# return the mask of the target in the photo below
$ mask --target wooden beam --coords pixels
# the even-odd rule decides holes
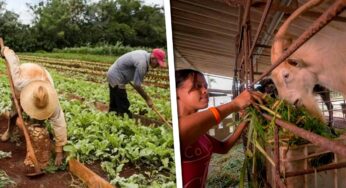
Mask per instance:
[[[183,41],[188,42],[197,43],[201,45],[212,45],[218,47],[225,48],[223,49],[233,50],[234,47],[233,42],[223,41],[210,41],[203,39],[201,39],[186,37],[178,35],[175,35],[173,38],[173,40],[174,42],[179,41]]]
[[[215,56],[214,54],[211,54],[195,50],[191,49],[186,49],[184,52],[184,56],[187,57],[192,57],[208,59],[215,61],[227,61],[236,57],[234,56],[227,56],[219,55]]]
[[[206,15],[213,18],[218,19],[233,20],[237,20],[237,16],[235,16],[227,14],[223,14],[222,12],[208,9],[206,8],[195,6],[185,2],[183,2],[176,0],[172,0],[171,2],[171,6],[172,12],[177,9],[198,15]]]
[[[233,23],[222,22],[213,20],[211,20],[208,18],[201,18],[201,16],[194,15],[192,14],[187,14],[176,13],[172,14],[172,21],[173,23],[186,22],[189,24],[194,24],[196,23],[202,25],[201,27],[204,28],[214,28],[217,30],[223,30],[226,32],[238,33],[237,29],[237,25]],[[255,26],[251,28],[253,33],[254,32],[256,31],[256,25],[253,25]]]
[[[194,40],[202,40],[207,42],[216,43],[214,44],[218,43],[219,44],[228,43],[233,45],[234,41],[234,38],[228,38],[230,39],[226,41],[225,42],[225,38],[223,38],[224,40],[218,40],[211,38],[206,38],[198,35],[194,35],[190,33],[181,32],[177,31],[173,31],[173,41],[176,38],[188,38]]]
[[[173,26],[171,26],[175,28],[179,26],[180,26],[186,29],[184,30],[189,30],[189,31],[193,30],[197,30],[207,32],[211,34],[212,35],[216,34],[221,36],[228,37],[235,37],[236,34],[235,34],[228,32],[213,30],[215,28],[202,28],[197,24],[192,24],[177,22],[172,22]]]
[[[186,57],[197,57],[195,56],[202,58],[209,58],[216,59],[218,61],[230,61],[234,59],[234,57],[230,52],[229,54],[231,55],[216,55],[211,53],[207,53],[202,51],[199,49],[194,49],[182,47],[180,47],[179,50],[185,58]]]
[[[194,53],[188,50],[189,51],[184,51],[184,56],[188,58],[198,58],[205,59],[209,61],[213,61],[214,63],[214,61],[221,62],[228,61],[234,57],[232,57],[218,56],[205,54],[201,53]]]
[[[230,25],[234,24],[232,21],[232,19],[218,19],[214,17],[208,16],[207,14],[203,14],[203,12],[196,12],[198,13],[191,11],[180,8],[174,8],[172,7],[171,15],[174,16],[176,15],[190,17],[188,18],[195,19],[199,19],[204,20],[207,22],[213,23],[217,25]]]
[[[197,47],[193,47],[189,45],[184,45],[174,44],[175,47],[179,49],[180,48],[190,49],[197,50],[203,52],[212,54],[217,55],[227,56],[231,57],[228,53],[224,53],[213,50],[205,49],[201,49]]]
[[[173,36],[175,32],[188,33],[188,34],[198,36],[202,38],[208,38],[213,40],[222,41],[227,41],[234,40],[232,39],[236,36],[229,36],[221,34],[215,33],[213,33],[209,31],[202,30],[197,28],[193,28],[186,26],[178,24],[173,24],[172,26]]]
[[[209,21],[205,19],[201,19],[201,17],[195,15],[187,14],[173,14],[172,17],[172,22],[176,22],[183,21],[191,23],[196,23],[203,24],[205,28],[206,27],[210,27],[217,28],[221,30],[225,30],[229,32],[231,31],[234,32],[237,30],[233,29],[235,26],[235,24],[222,22]]]
[[[194,20],[190,20],[181,18],[182,19],[173,19],[172,22],[173,25],[179,24],[181,25],[188,26],[188,27],[201,29],[203,30],[212,32],[222,34],[228,36],[235,36],[236,34],[237,33],[229,28],[223,28],[215,26],[209,25],[206,24],[201,21]]]
[[[230,57],[219,55],[208,54],[206,53],[200,52],[194,53],[197,55],[191,55],[192,52],[193,51],[188,49],[182,48],[180,49],[179,49],[181,53],[185,58],[190,59],[194,59],[203,60],[201,61],[207,60],[207,62],[221,64],[227,63],[233,60],[234,58],[235,57]]]
[[[237,17],[238,16],[237,12],[237,8],[235,7],[225,6],[225,4],[221,3],[213,2],[209,0],[178,0],[178,1],[195,6],[195,7],[199,7],[214,11],[219,12],[224,14],[233,16]]]
[[[190,62],[184,58],[185,57],[181,55],[178,49],[175,48],[174,50],[175,58],[179,58],[182,62],[188,66],[193,68],[197,70],[199,69],[192,64],[190,63],[192,62]]]
[[[200,42],[195,42],[195,43],[188,41],[175,40],[174,44],[178,46],[184,45],[184,46],[188,45],[186,46],[196,47],[198,49],[206,49],[219,52],[222,53],[228,54],[231,53],[231,48],[229,51],[228,49],[221,46],[210,44],[207,45],[199,43]],[[235,54],[233,53],[232,53],[233,55]]]
[[[195,62],[195,64],[202,64],[209,65],[223,69],[223,68],[232,67],[234,66],[231,63],[234,58],[225,58],[222,60],[216,61],[215,58],[210,60],[208,60],[204,58],[198,57],[194,57],[186,56],[184,57],[192,62]]]

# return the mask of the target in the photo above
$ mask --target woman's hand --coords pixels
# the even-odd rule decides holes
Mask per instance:
[[[253,91],[245,90],[241,93],[241,94],[236,97],[233,101],[235,104],[239,109],[240,110],[242,110],[254,103],[262,103],[261,97],[261,93]]]

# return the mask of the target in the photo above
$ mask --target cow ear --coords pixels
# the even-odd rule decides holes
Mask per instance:
[[[288,64],[289,64],[296,67],[301,68],[306,67],[306,66],[305,62],[301,59],[287,59]]]

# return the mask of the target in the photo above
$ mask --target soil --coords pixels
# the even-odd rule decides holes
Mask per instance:
[[[141,122],[141,124],[148,126],[153,125],[157,127],[158,126],[160,126],[165,123],[163,121],[151,119],[144,116],[147,112],[143,111],[139,113],[141,114],[133,114],[133,116],[136,120]],[[95,108],[102,112],[108,112],[108,104],[102,102],[96,101],[94,104]],[[85,100],[84,98],[74,94],[70,93],[63,93],[68,99],[73,100],[77,100],[82,102]]]
[[[84,102],[85,99],[84,98],[77,95],[75,95],[71,93],[64,93],[64,96],[65,94],[67,98],[71,100],[75,100],[79,101]]]
[[[0,169],[5,171],[11,179],[17,183],[17,187],[40,187],[38,188],[44,187],[55,188],[68,187],[71,183],[72,178],[70,173],[66,171],[61,172],[57,172],[53,174],[46,174],[36,177],[27,177],[25,174],[26,169],[23,163],[26,155],[26,151],[25,142],[24,142],[17,147],[15,143],[7,142],[0,142],[0,150],[7,152],[11,152],[13,157],[9,158],[0,159]],[[0,117],[0,131],[1,135],[5,130],[7,125],[7,119],[4,117]]]
[[[142,115],[133,114],[133,116],[136,120],[141,122],[143,125],[150,126],[148,125],[161,126],[163,123],[164,125],[164,122],[156,120],[151,119],[146,117]],[[104,103],[100,102],[94,102],[95,107],[99,110],[103,112],[108,112],[108,105]]]
[[[95,107],[102,112],[108,112],[108,105],[104,103],[96,101],[97,102],[94,102]]]
[[[346,127],[346,120],[344,118],[334,117],[333,120],[334,124],[333,125],[334,128],[345,129]]]
[[[27,170],[24,164],[24,161],[26,153],[26,148],[24,138],[22,138],[22,143],[18,146],[14,143],[9,141],[7,142],[0,142],[0,150],[6,152],[11,152],[13,157],[9,158],[0,159],[0,170],[4,170],[12,180],[16,182],[17,186],[15,187],[36,187],[43,188],[47,187],[51,188],[70,187],[71,184],[76,185],[76,181],[78,178],[74,177],[70,172],[66,171],[60,171],[53,174],[45,174],[40,176],[34,177],[28,177],[24,174]],[[137,169],[134,165],[126,164],[119,176],[126,178],[139,173],[146,167],[141,168],[141,170]],[[107,174],[101,169],[100,162],[96,162],[92,164],[85,164],[86,166],[101,177],[108,181]],[[0,136],[6,130],[7,122],[7,117],[0,116]],[[148,119],[148,122],[153,120]]]
[[[127,178],[135,174],[139,174],[146,170],[150,170],[143,166],[139,169],[134,166],[135,165],[129,164],[125,164],[122,170],[119,175],[121,177]],[[110,181],[109,180],[106,173],[103,171],[100,165],[100,162],[96,162],[93,164],[85,164],[85,166],[86,166],[101,177],[108,181]]]

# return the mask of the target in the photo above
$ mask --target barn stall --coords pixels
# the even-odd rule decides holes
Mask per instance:
[[[271,71],[277,67],[288,57],[322,30],[331,35],[335,34],[342,35],[346,34],[346,23],[345,1],[325,1],[306,11],[290,24],[288,31],[292,37],[296,39],[281,55],[275,62],[271,62],[271,46],[275,35],[286,19],[307,1],[297,0],[240,1],[234,0],[171,0],[171,9],[173,40],[176,69],[187,68],[193,68],[209,75],[215,75],[228,78],[232,83],[232,88],[210,89],[212,96],[224,94],[235,98],[244,88],[253,88],[260,81],[270,76]],[[316,92],[316,100],[325,119],[325,123],[331,125],[338,133],[337,138],[330,138],[299,128],[301,122],[291,120],[283,121],[274,114],[269,115],[261,110],[259,115],[276,125],[272,127],[272,138],[265,140],[265,148],[259,149],[252,141],[253,152],[261,153],[264,160],[260,161],[263,165],[247,165],[247,178],[243,178],[244,173],[239,177],[256,187],[344,187],[346,183],[342,177],[346,174],[345,167],[346,148],[345,141],[342,135],[345,127],[345,99],[340,92],[327,90],[330,100],[323,100]],[[232,175],[228,174],[216,184],[210,184],[213,173],[224,173],[225,168],[216,167],[222,163],[212,163],[221,159],[213,158],[210,167],[208,187],[232,186],[232,183],[224,184],[220,181],[228,181]],[[219,139],[223,139],[230,135],[233,129],[226,126],[215,126],[212,135]],[[295,138],[299,137],[305,140],[304,144],[283,144],[287,138],[287,134]],[[248,154],[245,146],[243,151],[237,149],[244,154],[242,161],[246,161]],[[238,121],[239,117],[235,115],[225,121]],[[233,164],[232,159],[235,155],[227,155],[230,159],[229,164]],[[245,134],[243,141],[244,145],[248,142]],[[265,179],[261,184],[257,183],[260,178]],[[242,184],[243,180],[240,180],[234,184]],[[212,170],[216,168],[220,168],[220,171]],[[299,111],[293,106],[293,111]],[[264,174],[261,178],[259,173]]]

